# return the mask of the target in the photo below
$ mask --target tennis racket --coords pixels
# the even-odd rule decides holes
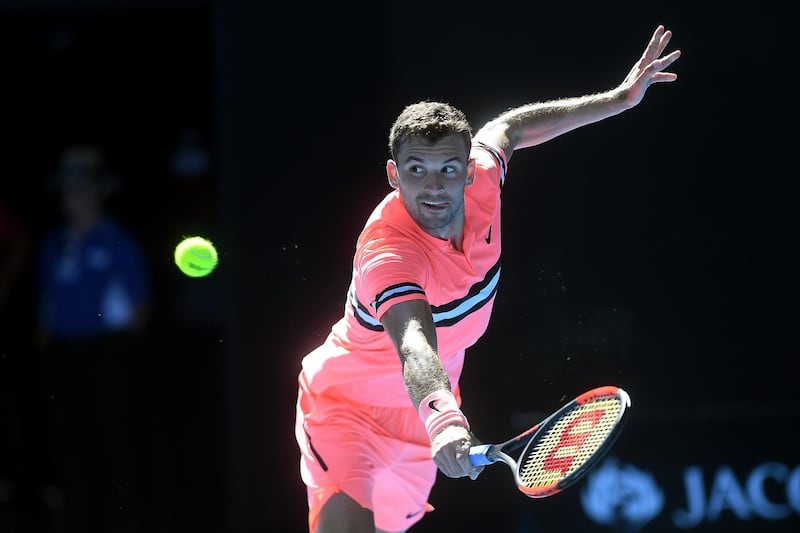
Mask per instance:
[[[621,431],[630,403],[630,396],[622,389],[615,386],[601,386],[585,392],[560,408],[543,421],[511,439],[499,444],[483,444],[470,447],[469,459],[474,466],[488,465],[502,461],[511,468],[518,488],[522,493],[532,498],[543,498],[560,492],[580,479],[606,454]],[[517,459],[508,454],[524,446]]]

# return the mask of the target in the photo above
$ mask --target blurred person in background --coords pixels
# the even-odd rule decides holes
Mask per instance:
[[[57,195],[62,220],[44,234],[36,252],[36,279],[38,322],[35,334],[42,398],[47,413],[49,449],[54,466],[53,481],[58,493],[54,500],[61,507],[59,531],[108,533],[140,531],[143,521],[140,452],[141,437],[138,433],[137,363],[149,321],[151,289],[146,259],[137,238],[107,211],[107,202],[120,186],[120,179],[107,171],[103,153],[97,147],[77,145],[64,150],[57,173],[48,181]]]

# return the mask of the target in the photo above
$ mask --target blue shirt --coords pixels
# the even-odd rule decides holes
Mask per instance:
[[[40,246],[38,258],[38,272],[40,311],[40,319],[54,338],[78,338],[126,330],[131,324],[134,317],[134,307],[147,301],[150,296],[150,286],[142,253],[135,239],[112,218],[105,216],[89,234],[82,236],[75,235],[64,226],[59,226],[47,234]]]

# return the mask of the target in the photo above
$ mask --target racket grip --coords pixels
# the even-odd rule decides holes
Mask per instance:
[[[472,446],[469,450],[469,460],[473,466],[480,466],[492,464],[494,462],[486,456],[493,447],[491,444],[483,444],[481,445]]]

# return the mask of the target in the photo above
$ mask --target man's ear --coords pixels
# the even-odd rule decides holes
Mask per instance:
[[[466,183],[468,186],[473,184],[475,176],[476,165],[474,159],[470,159],[468,162],[468,169]]]
[[[396,163],[391,159],[387,160],[386,168],[387,178],[390,185],[393,189],[399,189],[399,182],[398,171]]]

